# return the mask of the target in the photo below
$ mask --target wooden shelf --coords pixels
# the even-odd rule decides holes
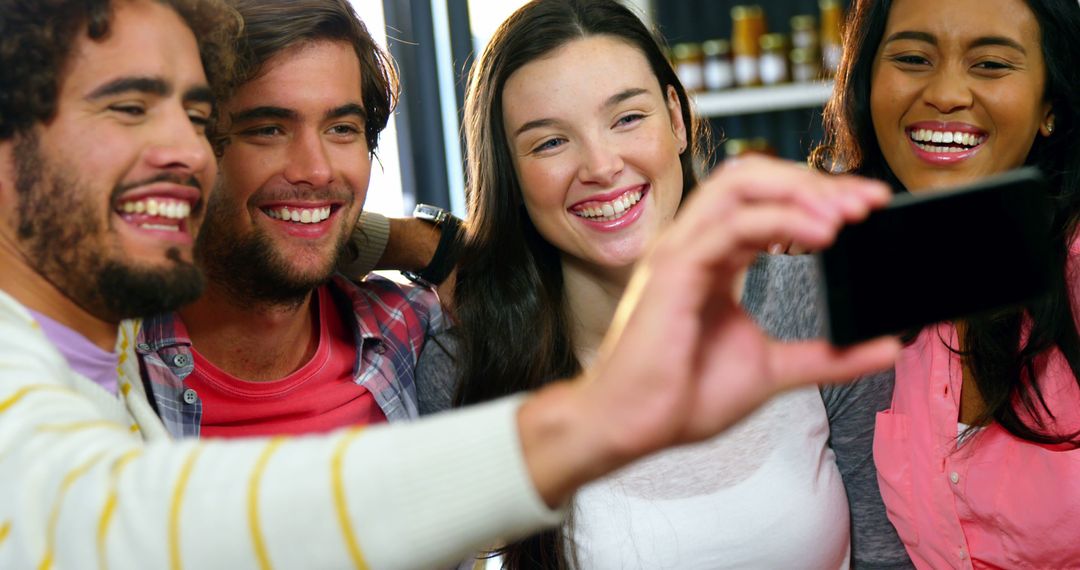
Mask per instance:
[[[788,84],[765,87],[746,88],[715,92],[699,93],[692,96],[698,116],[709,117],[716,117],[751,114],[821,106],[830,98],[833,88],[833,82],[823,82]]]

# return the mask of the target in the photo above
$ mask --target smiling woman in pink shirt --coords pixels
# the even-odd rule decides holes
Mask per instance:
[[[831,138],[814,157],[817,165],[884,179],[900,191],[917,192],[965,183],[1026,164],[1039,166],[1051,181],[1057,207],[1053,222],[1057,278],[1052,294],[1023,306],[975,319],[926,327],[904,350],[896,367],[896,384],[891,409],[878,415],[874,454],[888,514],[916,565],[921,568],[1080,568],[1080,487],[1074,483],[1080,475],[1080,340],[1077,333],[1080,259],[1076,230],[1080,206],[1080,92],[1080,5],[1074,0],[856,0],[848,27],[845,58],[825,120]]]

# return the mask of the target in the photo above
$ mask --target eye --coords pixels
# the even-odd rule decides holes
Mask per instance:
[[[330,134],[337,136],[351,136],[360,134],[360,129],[354,125],[348,124],[339,124],[330,127],[327,132]]]
[[[628,125],[633,124],[645,118],[645,114],[636,113],[632,113],[619,118],[616,122],[615,127]]]
[[[146,114],[146,110],[142,105],[133,103],[120,103],[111,105],[107,108],[111,111],[126,115],[133,117],[141,117]]]
[[[276,125],[263,125],[259,126],[253,127],[240,131],[240,136],[259,138],[269,138],[282,135],[284,132],[282,128]]]
[[[192,111],[188,113],[189,119],[192,123],[194,125],[200,129],[204,129],[208,127],[210,123],[209,117],[199,112]]]
[[[560,146],[566,141],[560,138],[551,138],[541,143],[530,152],[536,153],[540,153],[558,148]]]
[[[930,61],[923,56],[911,54],[907,54],[903,55],[898,55],[891,58],[893,62],[906,66],[925,66],[930,65]]]
[[[1000,61],[992,60],[977,62],[974,66],[975,68],[990,71],[1001,71],[1015,68],[1011,65]]]

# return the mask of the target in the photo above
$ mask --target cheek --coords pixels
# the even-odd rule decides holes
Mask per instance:
[[[542,215],[552,209],[563,210],[566,196],[572,177],[566,166],[555,160],[549,160],[541,164],[537,163],[518,165],[518,178],[525,204],[531,215],[535,217],[536,214]]]

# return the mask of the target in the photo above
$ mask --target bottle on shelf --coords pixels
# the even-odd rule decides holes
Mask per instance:
[[[735,84],[734,71],[731,56],[731,47],[729,41],[722,39],[716,39],[703,42],[701,46],[704,58],[703,71],[703,82],[705,91],[716,91],[732,88]]]
[[[839,66],[842,55],[842,35],[843,9],[839,0],[819,0],[819,5],[821,12],[821,26],[820,39],[822,54],[822,63],[824,75],[828,78],[834,77]]]
[[[815,50],[819,49],[818,29],[816,17],[804,14],[793,16],[790,21],[792,33],[792,49],[802,49]]]
[[[693,43],[679,43],[672,47],[672,55],[675,71],[687,92],[693,93],[702,91],[704,87],[704,62],[703,53],[700,45]]]
[[[766,31],[765,15],[761,7],[757,5],[739,5],[733,7],[731,13],[733,24],[731,46],[734,67],[735,85],[741,87],[746,87],[760,85],[759,67],[760,47],[760,38]]]
[[[787,39],[784,34],[772,33],[762,35],[759,40],[761,51],[759,65],[759,75],[762,85],[776,85],[788,82],[790,78],[788,60]]]
[[[822,73],[821,66],[821,59],[816,49],[804,48],[797,47],[792,49],[790,55],[792,80],[797,83],[802,83],[815,81],[821,78]]]

